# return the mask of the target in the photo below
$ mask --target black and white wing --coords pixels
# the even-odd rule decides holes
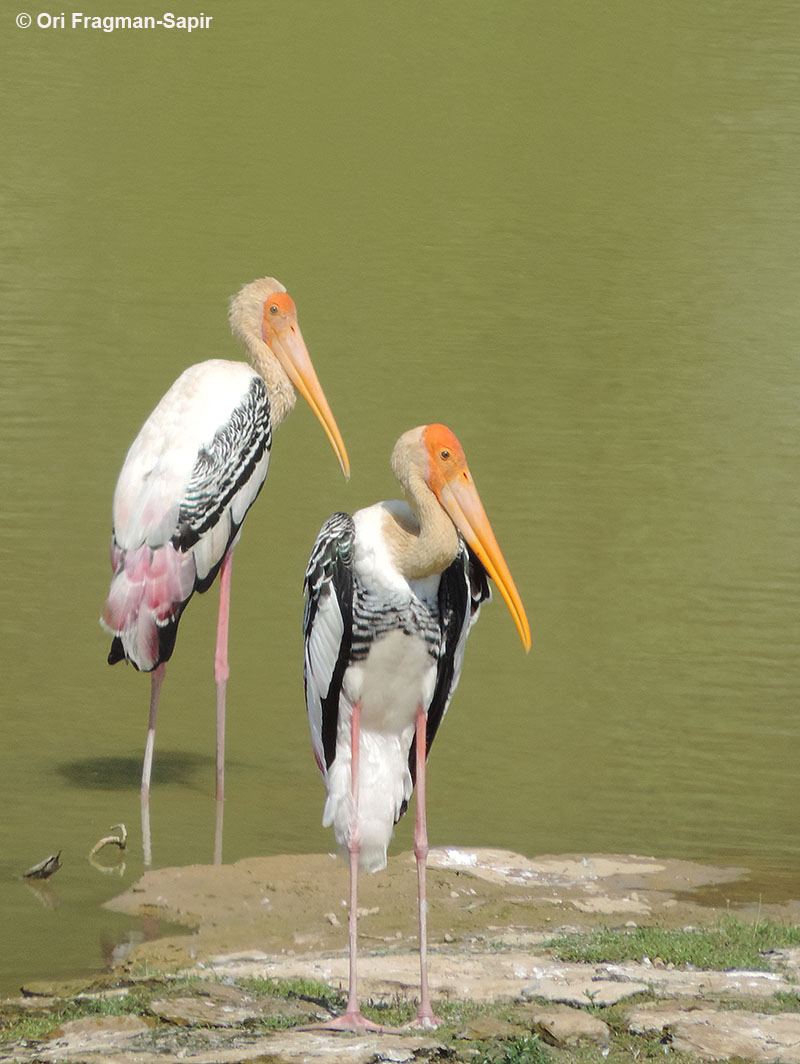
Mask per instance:
[[[303,623],[304,647],[304,678],[306,701],[314,753],[320,769],[324,775],[335,759],[340,697],[344,673],[350,661],[353,621],[353,563],[355,524],[349,513],[337,512],[324,523],[312,550],[305,576],[305,605]]]
[[[441,633],[435,688],[427,714],[426,741],[426,758],[429,753],[437,731],[460,679],[467,637],[478,616],[482,604],[492,599],[486,569],[468,545],[462,539],[460,553],[440,578],[438,601]],[[416,766],[416,740],[413,740],[409,757],[409,767],[414,781]]]
[[[268,468],[271,441],[270,404],[265,382],[247,364],[213,360],[189,367],[172,386],[144,424],[129,451],[118,480],[114,498],[111,557],[114,574],[101,623],[113,635],[109,663],[126,658],[147,672],[171,657],[181,614],[195,590],[202,592],[210,586],[249,509],[261,490]]]
[[[215,433],[209,444],[199,449],[188,486],[181,502],[172,543],[180,551],[194,550],[197,591],[204,592],[213,583],[223,558],[237,534],[247,512],[257,497],[266,478],[271,446],[270,406],[265,381],[254,374],[246,392],[225,423]]]

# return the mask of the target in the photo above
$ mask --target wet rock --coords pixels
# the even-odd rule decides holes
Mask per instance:
[[[125,1015],[121,1016],[91,1016],[66,1022],[53,1030],[48,1037],[46,1055],[48,1059],[58,1059],[88,1053],[98,1053],[115,1049],[120,1045],[149,1030],[151,1025],[147,1020],[137,1016]]]
[[[696,1009],[684,1006],[666,1006],[660,1005],[633,1010],[628,1017],[629,1028],[634,1033],[663,1033],[671,1037],[671,1048],[693,1054],[705,1061],[723,1061],[735,1058],[766,1064],[800,1064],[800,1013],[763,1014],[747,1011]]]
[[[150,1064],[243,1064],[247,1061],[279,1061],[283,1064],[328,1064],[332,1061],[342,1064],[405,1064],[414,1060],[430,1060],[444,1048],[430,1038],[386,1035],[340,1036],[312,1032],[290,1031],[245,1038],[228,1031],[211,1032],[205,1029],[192,1029],[190,1033],[177,1027],[145,1038],[130,1046],[130,1037],[144,1033],[137,1031],[113,1043],[107,1044],[78,1035],[71,1039],[60,1039],[28,1056],[26,1063],[64,1064],[90,1061],[94,1064],[128,1064],[135,1061]],[[13,1060],[22,1062],[27,1059],[16,1055]]]
[[[221,1000],[215,995],[199,995],[167,997],[151,1002],[150,1011],[162,1021],[185,1026],[231,1027],[260,1019],[260,1010],[254,1000],[247,995],[241,994],[238,1002]]]
[[[33,980],[23,984],[21,988],[23,996],[34,998],[45,998],[52,999],[57,998],[70,999],[85,993],[89,993],[102,987],[103,977],[87,982],[86,978]]]
[[[290,998],[271,998],[257,997],[232,986],[215,985],[190,995],[168,995],[151,1003],[150,1011],[163,1021],[184,1026],[197,1026],[230,1028],[253,1023],[278,1015],[295,1020],[313,1020],[326,1016],[312,1004]]]
[[[265,1060],[278,1061],[284,1064],[330,1064],[334,1061],[338,1064],[409,1064],[414,1060],[421,1061],[436,1059],[444,1052],[444,1046],[432,1038],[402,1035],[387,1035],[343,1036],[309,1032],[286,1032],[276,1034],[268,1040],[260,1040],[258,1047]]]
[[[483,1041],[497,1039],[508,1039],[527,1034],[530,1029],[524,1025],[489,1015],[483,1015],[476,1018],[466,1023],[459,1033],[459,1037]]]
[[[587,1043],[605,1046],[609,1044],[611,1032],[607,1024],[600,1019],[578,1009],[561,1006],[552,1006],[544,1008],[536,1008],[531,1013],[530,1019],[532,1030],[537,1033],[549,1044],[559,1047],[569,1047]]]
[[[648,985],[643,982],[617,980],[609,977],[598,977],[594,970],[584,965],[559,965],[551,963],[540,967],[534,978],[528,981],[521,991],[523,998],[537,998],[573,1005],[610,1005],[648,990]]]
[[[690,971],[674,968],[660,968],[639,963],[591,965],[556,962],[551,958],[536,958],[537,968],[535,978],[528,982],[521,993],[525,996],[578,1005],[596,1004],[609,1005],[642,992],[651,991],[663,997],[719,998],[728,999],[766,998],[780,992],[791,993],[797,988],[779,973],[766,971]]]
[[[741,970],[719,971],[700,970],[692,971],[677,968],[657,967],[653,964],[626,963],[622,964],[606,964],[595,968],[597,975],[615,980],[644,983],[654,992],[661,996],[678,997],[720,997],[729,999],[765,998],[780,992],[789,993],[797,988],[780,974],[773,971],[749,971]]]

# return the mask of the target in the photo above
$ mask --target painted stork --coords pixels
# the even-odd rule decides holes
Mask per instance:
[[[346,478],[350,467],[343,440],[315,373],[298,325],[295,304],[281,283],[269,277],[245,285],[230,301],[229,319],[233,333],[244,344],[250,363],[209,360],[187,368],[151,413],[128,452],[114,493],[111,556],[113,578],[100,623],[113,636],[108,663],[126,660],[151,675],[150,711],[142,775],[142,803],[148,800],[158,707],[166,664],[173,652],[180,618],[194,592],[206,592],[220,572],[220,592],[214,669],[217,699],[216,799],[224,797],[224,749],[228,627],[232,555],[246,514],[260,492],[267,473],[273,432],[296,404],[295,388],[308,401],[330,440]]]
[[[404,812],[416,782],[416,817],[414,843],[418,879],[420,968],[421,989],[418,1022],[427,1027],[439,1023],[431,1008],[427,979],[426,864],[428,850],[425,801],[425,760],[459,679],[467,635],[483,603],[490,598],[489,577],[495,582],[510,610],[526,651],[531,647],[531,633],[525,611],[474,484],[460,442],[446,426],[434,424],[413,429],[399,438],[392,455],[392,469],[410,501],[385,501],[350,514],[336,513],[325,522],[312,550],[305,578],[304,679],[313,750],[328,791],[322,825],[333,826],[338,844],[350,852],[349,944],[350,948],[349,996],[346,1012],[327,1026],[359,1030],[376,1028],[361,1014],[357,994],[357,883],[359,867],[372,872],[385,867],[393,826]]]

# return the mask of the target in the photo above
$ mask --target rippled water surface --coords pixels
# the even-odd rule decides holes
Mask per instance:
[[[758,6],[727,0],[609,5],[476,1],[326,6],[307,0],[281,7],[248,0],[219,7],[207,32],[5,29],[0,424],[3,708],[0,847],[1,990],[31,978],[97,968],[143,930],[99,907],[142,872],[138,787],[149,683],[131,669],[106,666],[107,640],[96,623],[107,588],[111,494],[125,452],[147,413],[187,363],[238,354],[226,326],[226,299],[246,280],[276,274],[295,296],[307,344],[350,451],[354,477],[345,485],[318,424],[304,405],[278,432],[267,486],[247,520],[234,571],[224,858],[327,849],[332,841],[320,825],[323,791],[308,745],[301,680],[301,574],[318,527],[329,513],[397,494],[387,461],[396,436],[414,424],[443,420],[457,432],[534,626],[535,646],[527,659],[499,596],[473,631],[460,688],[429,761],[431,843],[493,844],[528,854],[612,850],[741,863],[753,868],[753,896],[798,895],[798,517],[800,50],[795,3]],[[152,795],[154,863],[209,862],[214,849],[212,660],[216,589],[188,609],[164,689]],[[122,820],[132,833],[122,875],[103,874],[86,861],[92,843]],[[18,873],[60,848],[64,868],[37,890]],[[409,820],[397,832],[396,849],[410,846]]]

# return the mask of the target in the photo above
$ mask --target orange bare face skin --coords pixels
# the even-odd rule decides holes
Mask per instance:
[[[496,539],[467,465],[463,449],[450,429],[440,424],[432,424],[423,428],[422,439],[428,455],[428,485],[460,533],[481,562],[501,593],[510,611],[526,651],[531,647],[531,635],[529,623],[520,597]]]
[[[273,328],[277,318],[284,318],[291,316],[296,316],[296,309],[295,304],[291,296],[287,293],[275,293],[264,303],[264,323],[265,329]]]
[[[465,479],[471,479],[463,449],[455,434],[447,426],[440,424],[430,424],[423,431],[423,441],[429,454],[429,487],[438,495],[445,483],[460,475],[464,475]]]
[[[345,446],[312,364],[298,324],[295,303],[288,293],[273,293],[264,303],[262,326],[262,338],[277,360],[293,386],[308,403],[321,424],[336,454],[345,477],[349,478],[350,468]]]

